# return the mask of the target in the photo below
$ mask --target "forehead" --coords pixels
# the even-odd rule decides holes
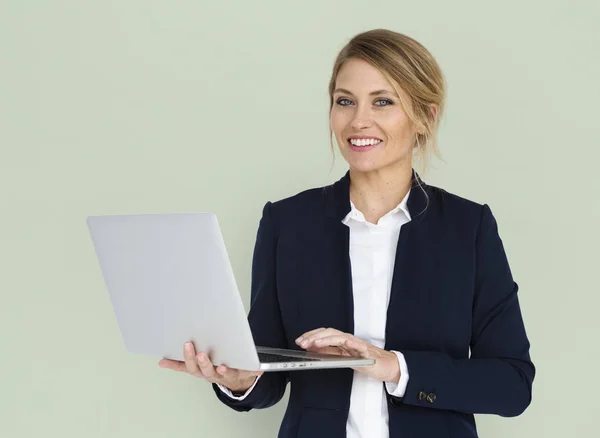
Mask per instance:
[[[380,71],[362,59],[351,58],[344,63],[340,69],[336,78],[336,87],[345,88],[355,92],[367,92],[376,89],[386,89],[394,92],[393,86]]]

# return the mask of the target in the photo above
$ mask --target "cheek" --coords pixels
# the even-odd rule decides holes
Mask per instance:
[[[330,125],[333,131],[337,134],[343,129],[345,125],[344,116],[339,111],[333,110],[331,114],[330,115]]]
[[[385,129],[389,136],[391,140],[404,144],[412,135],[411,125],[407,119],[403,117],[396,117],[398,116],[385,121]]]
[[[330,126],[334,136],[339,145],[340,141],[343,145],[344,140],[343,139],[343,132],[346,128],[347,124],[343,116],[338,114],[339,115],[332,115],[330,118]]]

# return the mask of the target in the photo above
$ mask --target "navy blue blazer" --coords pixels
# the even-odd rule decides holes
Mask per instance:
[[[519,287],[513,280],[494,216],[487,204],[478,204],[423,182],[413,170],[412,187],[407,204],[412,220],[402,227],[399,237],[387,316],[385,349],[401,351],[405,357],[410,377],[404,398],[388,396],[390,438],[478,437],[473,413],[487,413],[508,417],[520,415],[530,405],[535,368],[529,354],[530,346],[522,319],[517,293]],[[319,327],[330,327],[353,334],[353,302],[349,248],[349,228],[341,222],[350,210],[349,187],[351,177],[347,174],[333,185],[308,190],[286,199],[265,205],[258,229],[252,264],[251,303],[248,319],[256,345],[302,350],[294,342],[299,335]],[[353,369],[265,372],[249,396],[240,401],[229,398],[213,383],[216,396],[235,411],[269,407],[280,401],[290,381],[290,396],[278,438],[345,438],[353,374]]]

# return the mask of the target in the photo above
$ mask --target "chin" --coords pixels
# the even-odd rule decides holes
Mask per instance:
[[[358,172],[372,172],[379,171],[384,169],[401,168],[405,166],[411,166],[410,160],[398,159],[400,160],[395,160],[383,162],[379,161],[371,160],[347,160],[349,166],[353,171]]]
[[[349,166],[353,171],[358,172],[364,173],[377,171],[384,168],[386,166],[376,163],[353,162],[349,162]]]

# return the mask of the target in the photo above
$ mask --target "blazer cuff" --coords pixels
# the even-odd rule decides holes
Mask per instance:
[[[398,360],[400,368],[400,379],[397,385],[393,382],[385,382],[385,384],[387,391],[391,396],[398,397],[403,397],[405,393],[408,384],[409,376],[408,367],[404,356],[401,352],[392,350],[395,354]]]
[[[244,400],[252,391],[256,385],[260,377],[261,376],[257,376],[253,384],[252,385],[243,395],[239,396],[234,395],[230,389],[222,385],[217,383],[217,385],[221,391],[227,395],[231,398],[237,400]]]

